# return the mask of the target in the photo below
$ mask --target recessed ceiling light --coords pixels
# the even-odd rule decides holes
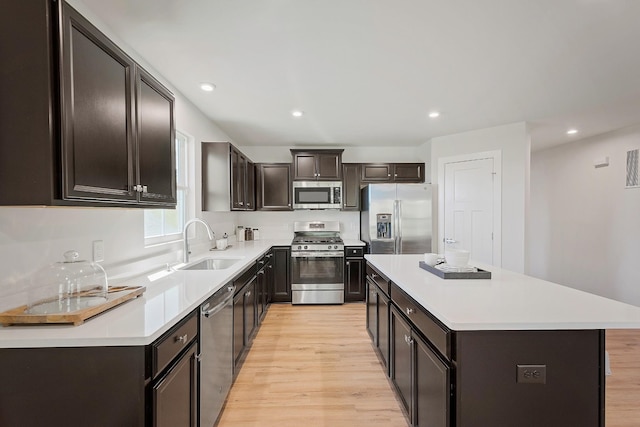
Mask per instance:
[[[577,129],[569,129],[566,133],[569,135],[573,135],[579,132],[578,131]]]
[[[428,116],[431,118],[436,118],[440,116],[440,112],[436,111],[433,111],[428,114]]]
[[[206,92],[212,92],[216,87],[215,85],[211,83],[204,82],[200,84],[201,91],[202,90]]]
[[[302,117],[304,114],[304,112],[299,110],[294,110],[291,112],[292,116],[293,116],[297,118]]]

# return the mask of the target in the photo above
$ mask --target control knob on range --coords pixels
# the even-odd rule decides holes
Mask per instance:
[[[309,248],[308,247],[306,244],[304,247],[305,250]]]
[[[335,244],[334,249],[337,249],[339,247],[336,245]]]
[[[328,245],[328,249],[330,250],[331,249],[331,245]]]
[[[302,247],[299,245],[297,247],[298,250],[301,250]]]

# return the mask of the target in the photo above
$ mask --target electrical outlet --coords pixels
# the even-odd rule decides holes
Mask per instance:
[[[102,240],[95,240],[97,241],[93,241],[93,261],[95,262],[99,262],[104,261],[104,244]]]
[[[517,383],[525,383],[546,384],[546,365],[517,365]]]

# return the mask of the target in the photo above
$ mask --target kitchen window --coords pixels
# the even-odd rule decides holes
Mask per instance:
[[[146,245],[152,245],[177,240],[179,239],[183,229],[189,206],[188,167],[189,138],[184,134],[176,131],[176,181],[177,203],[175,209],[145,209],[144,214],[144,236]]]

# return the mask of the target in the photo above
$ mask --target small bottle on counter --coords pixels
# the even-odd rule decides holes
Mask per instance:
[[[253,228],[253,240],[260,240],[260,236],[259,229],[257,228]]]
[[[243,242],[245,239],[245,230],[243,226],[237,226],[236,236],[238,242]]]
[[[250,241],[253,240],[252,229],[249,227],[245,227],[245,239],[246,241]]]
[[[224,233],[223,238],[225,249],[228,245],[228,234],[226,233]]]

